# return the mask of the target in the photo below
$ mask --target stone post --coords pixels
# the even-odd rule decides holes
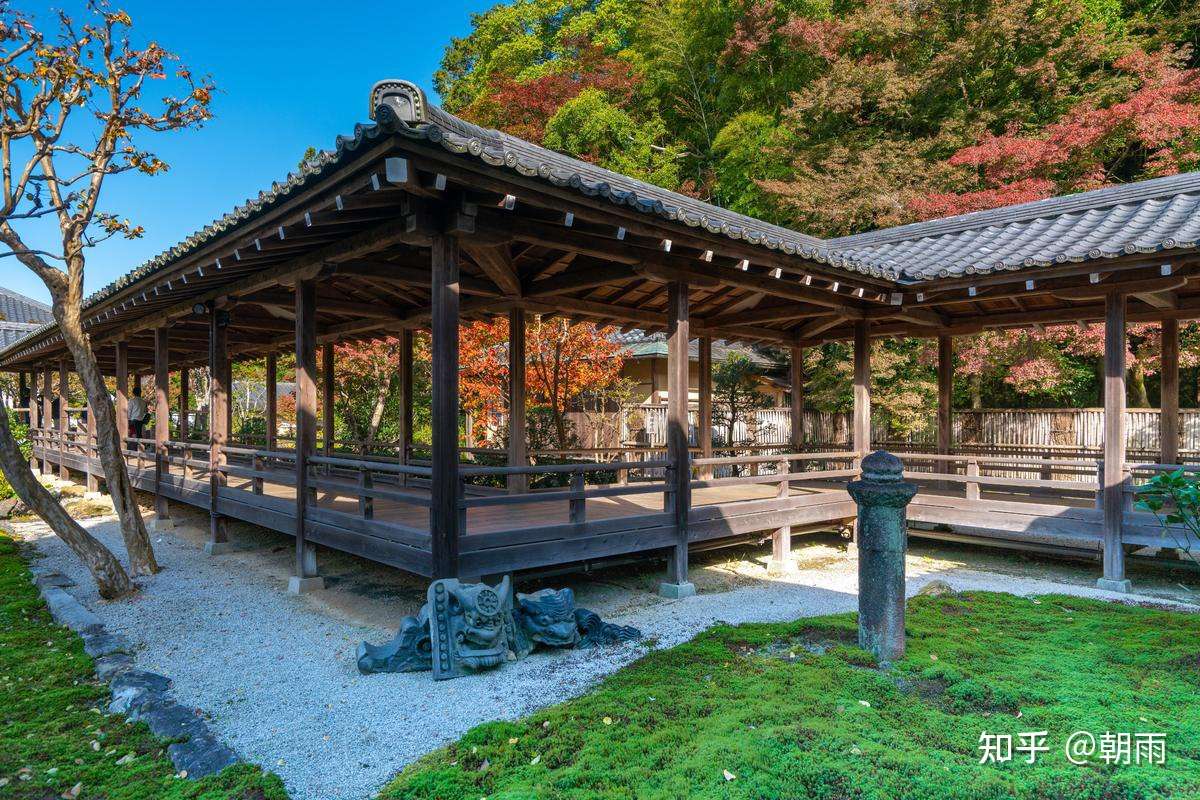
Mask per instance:
[[[902,464],[897,457],[885,451],[875,451],[863,459],[861,479],[850,483],[847,490],[858,506],[859,622],[859,646],[873,653],[881,663],[891,663],[903,657],[905,650],[904,626],[905,620],[905,560],[907,537],[906,507],[917,492],[916,486],[902,480]]]

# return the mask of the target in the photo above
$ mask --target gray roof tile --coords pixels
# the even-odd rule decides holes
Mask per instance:
[[[40,302],[10,290],[0,287],[0,322],[40,325],[50,322],[53,318],[50,307]]]
[[[859,263],[900,265],[904,281],[918,281],[1118,257],[1135,253],[1154,253],[1197,246],[1200,236],[1200,173],[1190,173],[1125,185],[833,239],[825,244]]]

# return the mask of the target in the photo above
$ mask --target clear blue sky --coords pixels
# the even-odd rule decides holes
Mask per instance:
[[[150,136],[142,140],[172,166],[169,172],[154,178],[121,175],[105,184],[102,206],[146,227],[145,237],[134,241],[110,240],[89,251],[86,273],[87,291],[92,292],[176,243],[293,170],[307,147],[331,148],[338,133],[351,134],[355,123],[366,121],[369,89],[376,80],[393,77],[411,79],[432,94],[432,76],[451,37],[464,35],[470,30],[470,15],[494,5],[498,0],[461,0],[333,3],[304,0],[277,2],[210,0],[196,4],[142,0],[112,0],[113,6],[127,10],[134,20],[135,44],[152,39],[180,55],[194,71],[211,73],[220,89],[213,106],[216,117],[199,130]],[[49,299],[40,281],[14,259],[0,259],[0,285],[45,301]],[[47,3],[36,0],[16,0],[15,6],[34,14],[44,29],[51,25],[50,8],[65,8],[74,13],[83,5],[76,0]]]

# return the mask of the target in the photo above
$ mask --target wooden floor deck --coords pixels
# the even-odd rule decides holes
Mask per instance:
[[[678,542],[672,515],[664,510],[664,495],[642,481],[624,487],[604,486],[611,496],[589,496],[586,502],[586,524],[572,513],[572,502],[551,490],[510,498],[497,490],[472,489],[473,498],[499,498],[496,505],[468,505],[459,545],[461,574],[476,575],[544,568],[640,553],[653,556]],[[965,498],[962,486],[913,475],[921,489],[907,511],[912,534],[934,538],[984,540],[994,544],[1036,550],[1100,555],[1102,547],[1103,514],[1086,485],[1061,485],[1050,494],[1027,481],[1016,486],[985,485],[977,498]],[[429,493],[416,478],[403,487],[393,474],[365,510],[362,485],[343,470],[321,476],[321,486],[304,514],[307,539],[427,576],[430,572]],[[856,510],[845,489],[845,480],[790,481],[784,497],[777,479],[772,482],[694,487],[688,517],[688,542],[694,546],[769,537],[772,531],[786,527],[795,532],[836,529],[853,521]],[[216,501],[217,513],[289,534],[295,533],[296,497],[292,472],[258,469],[259,481],[231,475]],[[212,506],[207,470],[191,469],[186,477],[176,464],[157,481],[152,463],[131,461],[131,475],[137,488],[153,492],[157,483],[167,498],[208,509]],[[1130,510],[1124,516],[1124,541],[1127,547],[1174,547],[1152,515]],[[98,464],[70,452],[60,459],[72,470],[100,472]],[[57,465],[59,451],[41,452],[35,452]]]

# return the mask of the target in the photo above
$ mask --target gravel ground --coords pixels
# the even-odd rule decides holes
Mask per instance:
[[[353,650],[362,638],[377,643],[389,639],[400,616],[415,612],[424,596],[423,585],[406,575],[335,553],[322,553],[321,564],[329,589],[300,599],[284,592],[291,549],[285,538],[236,525],[233,539],[247,548],[224,557],[207,557],[202,550],[204,518],[185,516],[175,531],[153,535],[162,573],[142,581],[143,591],[133,600],[103,603],[69,550],[39,523],[17,524],[17,534],[36,543],[45,567],[62,571],[78,583],[70,590],[103,619],[110,632],[125,634],[137,647],[137,666],[170,676],[177,700],[204,710],[215,733],[247,759],[280,773],[295,800],[369,797],[406,764],[484,721],[515,718],[574,696],[644,652],[645,644],[596,651],[540,653],[486,674],[435,684],[426,673],[359,676]],[[833,538],[797,538],[798,572],[785,579],[766,579],[760,550],[706,557],[692,573],[701,593],[681,601],[665,601],[652,593],[659,575],[650,569],[613,569],[587,577],[548,578],[548,585],[573,585],[579,602],[614,622],[639,626],[656,646],[671,646],[718,622],[778,621],[855,609],[856,563]],[[1119,597],[1089,588],[1096,566],[1038,562],[1006,554],[981,556],[975,551],[918,544],[909,555],[909,592],[938,577],[955,587],[1026,593],[1059,592],[1094,597]],[[85,523],[116,552],[121,552],[118,528],[110,519]],[[1125,599],[1164,601],[1170,591]]]

